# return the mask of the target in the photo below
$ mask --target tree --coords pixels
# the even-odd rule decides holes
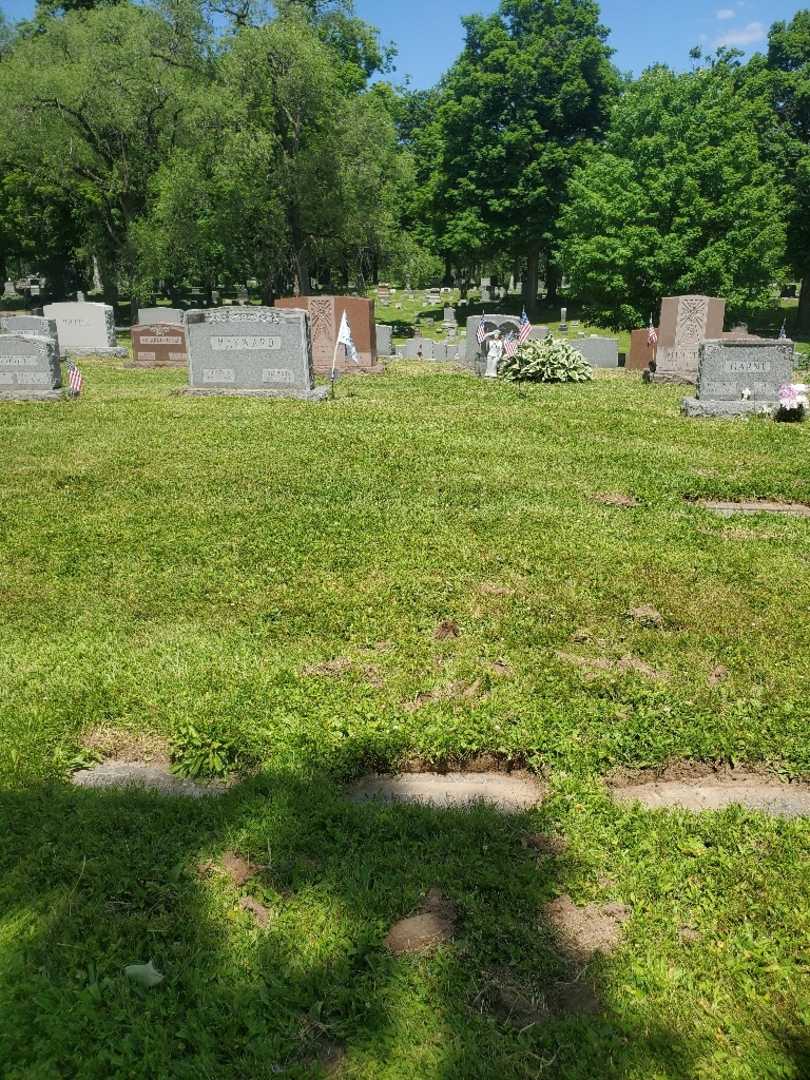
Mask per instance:
[[[17,42],[0,67],[0,159],[16,161],[40,188],[51,186],[73,204],[75,217],[86,225],[88,242],[99,256],[107,299],[115,300],[118,273],[132,273],[131,229],[145,209],[151,177],[176,146],[193,137],[185,123],[191,101],[205,89],[205,65],[196,40],[155,11],[123,3],[117,6],[46,19],[39,32]]]
[[[770,30],[767,63],[773,77],[772,90],[776,111],[788,140],[786,152],[783,157],[787,188],[790,193],[788,221],[788,259],[794,271],[802,280],[797,324],[801,330],[810,331],[810,10],[801,10],[788,22],[776,22]]]
[[[563,237],[559,253],[574,294],[584,299],[586,314],[596,322],[618,329],[644,325],[664,295],[695,292],[726,297],[732,312],[752,312],[769,304],[772,285],[782,271],[785,237],[782,209],[783,193],[776,169],[765,158],[760,144],[761,104],[747,96],[734,59],[722,58],[712,66],[681,75],[662,67],[651,68],[625,92],[614,108],[610,131],[604,144],[574,174],[561,220]]]
[[[433,132],[424,136],[437,152],[437,165],[429,182],[430,212],[439,250],[458,264],[476,263],[497,253],[525,261],[524,289],[527,306],[534,306],[541,252],[549,261],[557,240],[558,216],[569,176],[591,142],[602,137],[608,105],[618,82],[595,0],[502,0],[498,13],[490,17],[472,16],[464,19],[466,38],[463,52],[444,79]],[[553,291],[554,266],[546,274]]]

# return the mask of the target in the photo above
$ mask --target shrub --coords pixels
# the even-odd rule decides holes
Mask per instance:
[[[529,340],[519,347],[514,357],[507,358],[502,362],[500,373],[504,378],[518,382],[528,381],[543,382],[581,382],[591,380],[593,376],[592,368],[585,358],[568,343],[550,335],[542,340]]]

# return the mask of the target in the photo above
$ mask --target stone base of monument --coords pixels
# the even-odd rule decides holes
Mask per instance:
[[[695,386],[697,382],[697,375],[674,372],[662,372],[660,371],[652,372],[648,369],[643,372],[643,378],[645,382],[658,385],[670,385]]]
[[[173,392],[179,395],[197,397],[236,397],[266,399],[294,399],[318,402],[326,400],[330,393],[329,387],[316,387],[311,390],[284,390],[208,388],[184,387]]]
[[[67,356],[80,357],[104,357],[125,358],[129,356],[129,350],[123,347],[69,347],[62,352],[63,357]]]
[[[715,401],[693,397],[683,399],[681,408],[684,416],[693,417],[735,418],[756,415],[767,415],[772,416],[778,409],[778,403],[752,400],[724,401]]]
[[[46,390],[39,391],[25,389],[16,394],[0,391],[0,402],[22,402],[59,401],[67,399],[64,391],[60,389]]]
[[[187,361],[137,361],[129,360],[122,365],[126,369],[158,369],[162,368],[177,369],[186,369],[188,365]]]

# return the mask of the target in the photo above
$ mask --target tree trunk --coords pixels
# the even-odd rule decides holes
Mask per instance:
[[[273,306],[275,298],[274,277],[271,271],[264,276],[261,285],[261,296],[263,305],[269,307]]]
[[[796,327],[799,332],[806,332],[810,331],[810,273],[802,279],[799,301]]]
[[[554,305],[559,301],[558,287],[560,280],[558,269],[551,261],[548,261],[546,271],[546,284],[547,290],[546,303],[550,305]]]
[[[537,303],[538,278],[539,255],[536,249],[528,252],[526,274],[523,283],[523,301],[528,315],[531,319],[536,315]]]

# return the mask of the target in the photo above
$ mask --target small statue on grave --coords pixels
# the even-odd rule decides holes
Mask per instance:
[[[502,338],[500,330],[496,330],[484,336],[484,341],[490,339],[487,348],[487,362],[484,377],[489,378],[496,378],[498,374],[498,368],[504,353],[504,342]]]

